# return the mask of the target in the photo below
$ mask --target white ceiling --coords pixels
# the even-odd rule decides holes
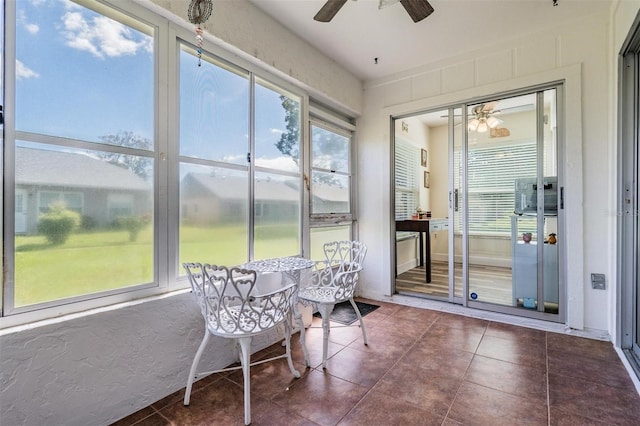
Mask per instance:
[[[557,26],[569,20],[608,9],[613,0],[558,0],[558,6],[554,7],[552,0],[429,0],[435,11],[432,15],[418,23],[413,22],[400,3],[394,4],[382,10],[378,10],[378,0],[349,0],[329,23],[316,22],[312,18],[322,6],[326,0],[248,0],[302,38],[364,80],[376,79],[469,51],[498,43],[502,40],[538,32],[542,29]]]

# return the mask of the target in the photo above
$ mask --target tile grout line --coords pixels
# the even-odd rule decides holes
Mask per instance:
[[[340,423],[344,419],[367,397],[384,377],[400,362],[401,358],[405,356],[417,343],[437,321],[437,319],[441,316],[440,312],[436,317],[426,329],[423,333],[416,337],[412,345],[400,356],[397,359],[387,370],[376,382],[373,386],[367,390],[361,398],[354,404],[352,408],[339,419],[336,425]],[[446,419],[446,415],[443,420]],[[412,405],[414,404],[408,403]]]
[[[463,375],[461,381],[451,402],[443,420],[443,424],[448,418],[450,412],[460,392],[460,390],[464,384],[467,373],[470,368],[473,361],[477,355],[477,351],[482,341],[491,322],[492,321],[487,321],[487,325],[486,325],[481,339],[480,340],[473,353],[473,356]]]

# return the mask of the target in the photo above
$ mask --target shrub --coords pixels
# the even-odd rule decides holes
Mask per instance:
[[[59,245],[65,243],[69,236],[81,223],[81,217],[78,213],[66,208],[64,204],[54,204],[49,207],[49,211],[43,214],[39,217],[38,230],[41,234],[45,235],[48,241],[54,245]]]
[[[136,241],[138,235],[141,230],[150,222],[150,218],[147,214],[143,216],[122,216],[117,219],[117,225],[122,228],[127,230],[129,233],[129,241],[132,242]]]
[[[92,217],[87,215],[83,215],[81,219],[81,226],[80,224],[81,229],[87,231],[92,230],[96,228],[98,224],[96,219]]]

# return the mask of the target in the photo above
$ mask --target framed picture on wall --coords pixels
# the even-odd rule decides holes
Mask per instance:
[[[427,171],[425,171],[424,174],[424,186],[425,188],[429,188],[430,186],[430,173]]]
[[[427,159],[428,161],[427,155],[428,155],[426,150],[425,149],[421,149],[421,166],[423,167],[427,167]]]

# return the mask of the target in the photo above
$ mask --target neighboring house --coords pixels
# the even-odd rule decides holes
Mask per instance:
[[[190,224],[209,224],[242,220],[247,217],[248,199],[248,182],[246,177],[230,176],[217,176],[213,174],[199,173],[188,173],[182,178],[180,200],[182,222]],[[256,179],[255,184],[255,217],[263,223],[272,223],[297,221],[299,217],[300,196],[299,191],[283,181]]]
[[[70,209],[82,215],[84,223],[102,227],[109,226],[118,216],[142,215],[152,211],[150,192],[150,185],[132,171],[80,153],[65,152],[21,147],[16,147],[16,158],[15,229],[17,234],[37,234],[38,216],[47,212],[51,204],[62,202]]]
[[[344,213],[349,212],[349,188],[314,182],[312,185],[312,195],[313,213],[323,214],[326,213]]]

